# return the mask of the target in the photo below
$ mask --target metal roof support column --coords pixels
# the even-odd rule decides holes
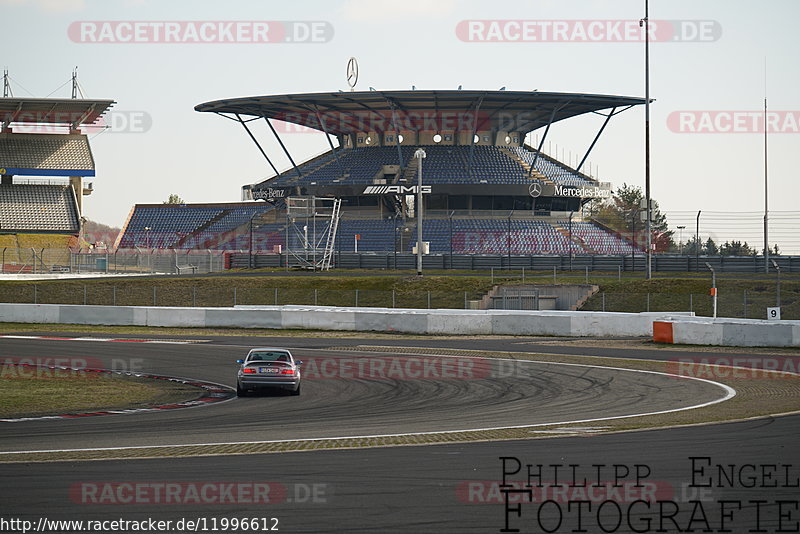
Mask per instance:
[[[326,128],[323,120],[318,108],[315,106],[315,112],[321,128],[325,134],[326,138],[333,153],[341,176],[343,177],[344,175],[343,169],[336,150],[334,147]]]
[[[551,116],[548,122],[544,133],[534,156],[533,162],[531,164],[529,173],[529,177],[533,175],[533,173],[544,143],[556,113],[562,107],[558,107],[553,109]]]
[[[587,150],[584,156],[575,170],[579,172],[582,166],[585,162],[588,157],[589,153],[591,152],[610,119],[615,113],[616,107],[614,107],[610,113],[606,117],[606,119],[592,142],[590,146]]]
[[[263,117],[275,137],[294,168],[296,172],[298,177],[301,177],[301,173],[299,169],[279,136],[271,123],[268,117],[264,116]]]
[[[472,135],[469,141],[470,143],[470,148],[467,165],[467,172],[468,178],[472,179],[472,175],[471,171],[474,151],[475,141],[475,136],[477,135],[478,123],[478,115],[483,99],[485,95],[483,95],[479,98],[474,114],[474,122]]]
[[[402,154],[402,150],[400,146],[400,131],[397,125],[396,116],[396,112],[394,104],[391,100],[388,100],[392,113],[392,124],[394,128],[396,145],[397,146],[399,166],[402,172],[404,165]]]
[[[276,175],[280,174],[277,169],[271,161],[262,147],[250,130],[247,125],[245,120],[241,119],[240,114],[236,114],[237,119],[241,124],[267,161],[272,168]]]

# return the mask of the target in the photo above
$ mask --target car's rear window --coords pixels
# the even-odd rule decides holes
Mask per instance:
[[[277,361],[290,362],[291,360],[289,354],[285,352],[274,351],[260,351],[251,353],[248,358],[248,362],[253,361],[268,361],[273,362]]]

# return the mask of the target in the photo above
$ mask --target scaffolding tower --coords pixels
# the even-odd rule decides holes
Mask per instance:
[[[336,237],[340,215],[341,199],[337,198],[308,196],[287,197],[286,248],[287,266],[315,270],[328,270],[332,267],[336,241]]]

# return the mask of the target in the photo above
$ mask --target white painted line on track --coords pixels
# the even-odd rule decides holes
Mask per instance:
[[[438,431],[412,432],[388,434],[337,436],[318,438],[305,438],[250,441],[152,445],[92,448],[7,451],[0,451],[0,455],[43,453],[89,452],[135,450],[145,449],[245,445],[273,444],[297,442],[314,442],[334,440],[361,439],[370,439],[451,434],[470,432],[497,431],[507,429],[534,428],[549,426],[562,426],[576,424],[581,424],[674,413],[702,408],[724,402],[736,396],[737,392],[734,388],[718,382],[702,378],[684,376],[663,372],[583,364],[567,363],[501,358],[484,358],[476,356],[470,358],[478,359],[519,362],[538,364],[591,368],[660,375],[678,379],[694,380],[714,385],[722,389],[726,394],[718,399],[686,407],[634,414],[566,421],[505,426]],[[439,357],[462,358],[464,356],[443,355],[435,355]]]
[[[0,335],[0,339],[4,338],[9,339],[36,340],[69,341],[100,342],[142,343],[149,344],[190,344],[207,343],[203,340],[173,340],[167,339],[163,340],[153,339],[117,338],[81,337],[38,336],[20,335]]]

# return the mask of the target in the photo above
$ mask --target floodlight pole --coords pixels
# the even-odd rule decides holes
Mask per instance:
[[[645,16],[643,20],[645,32],[645,138],[645,187],[646,209],[646,233],[647,255],[646,276],[647,280],[652,278],[652,262],[651,207],[650,170],[650,115],[649,76],[649,0],[645,0]]]
[[[764,102],[764,183],[764,247],[765,273],[769,272],[769,256],[768,233],[768,163],[767,158],[768,154],[767,149],[768,130],[767,125],[767,100],[765,97]]]
[[[422,277],[423,271],[422,240],[423,231],[422,230],[423,213],[422,198],[422,159],[426,158],[426,153],[423,148],[419,148],[415,151],[414,156],[418,161],[418,173],[417,196],[416,208],[417,222],[417,275]]]
[[[687,228],[686,227],[685,225],[679,225],[678,224],[677,229],[679,229],[679,240],[680,254],[681,256],[683,252],[682,233],[683,229]]]

